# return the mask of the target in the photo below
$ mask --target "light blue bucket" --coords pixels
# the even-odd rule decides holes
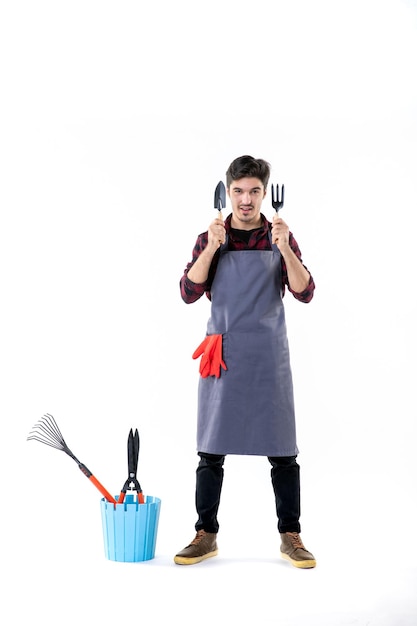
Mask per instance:
[[[154,558],[157,537],[161,500],[152,496],[145,496],[145,503],[139,504],[135,496],[127,493],[124,503],[115,505],[104,499],[100,501],[105,555],[108,560],[127,562],[136,562],[149,560]]]

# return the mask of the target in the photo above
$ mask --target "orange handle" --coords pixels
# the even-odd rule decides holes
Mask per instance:
[[[114,504],[117,504],[116,500],[92,474],[89,478],[91,481],[102,494],[105,498],[108,501]]]
[[[145,502],[142,492],[138,492],[137,496],[139,504],[144,504]],[[118,499],[117,504],[121,504],[124,502],[126,493],[122,492],[121,493]]]

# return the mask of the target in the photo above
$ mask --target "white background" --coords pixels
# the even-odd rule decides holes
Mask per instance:
[[[415,404],[416,303],[415,260],[417,101],[417,3],[398,0],[257,0],[120,2],[16,2],[3,3],[0,11],[1,123],[1,439],[3,607],[10,609],[7,624],[107,624],[129,620],[158,623],[411,626],[417,623]],[[220,512],[219,557],[194,567],[177,567],[171,558],[194,536],[195,419],[198,364],[190,356],[203,337],[210,303],[204,298],[190,307],[181,302],[178,284],[196,239],[214,217],[212,192],[232,159],[245,153],[271,162],[273,183],[286,184],[284,216],[297,240],[318,287],[309,306],[285,297],[295,387],[302,480],[302,537],[319,562],[315,570],[300,571],[281,560],[268,462],[263,458],[228,457]],[[155,560],[137,564],[114,563],[104,558],[98,493],[64,453],[25,440],[34,423],[46,412],[53,413],[70,448],[111,492],[118,493],[126,477],[126,437],[131,426],[140,430],[139,478],[145,493],[162,498],[162,506]],[[269,193],[263,208],[268,218],[273,215]]]

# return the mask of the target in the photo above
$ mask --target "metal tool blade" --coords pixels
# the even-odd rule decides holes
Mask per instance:
[[[225,208],[226,204],[226,191],[224,183],[220,180],[215,189],[214,198],[214,208],[219,211],[221,212],[222,209]]]

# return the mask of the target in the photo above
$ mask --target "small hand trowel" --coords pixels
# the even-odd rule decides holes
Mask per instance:
[[[223,219],[221,211],[226,205],[226,191],[224,183],[220,180],[216,187],[214,195],[214,208],[219,211],[219,219]]]

